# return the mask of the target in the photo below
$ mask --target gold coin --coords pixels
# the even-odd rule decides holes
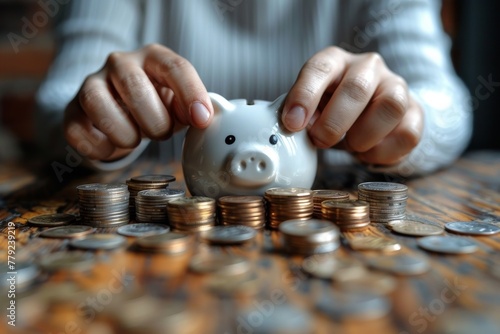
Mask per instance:
[[[401,249],[401,245],[394,240],[386,238],[369,236],[359,237],[349,239],[349,243],[352,249],[364,251],[364,250],[387,251],[396,251]]]
[[[402,234],[412,236],[424,236],[437,235],[441,234],[445,231],[442,227],[424,223],[417,221],[405,219],[406,220],[401,220],[393,222],[390,225],[393,231]]]

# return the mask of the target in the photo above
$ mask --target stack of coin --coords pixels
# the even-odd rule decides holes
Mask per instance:
[[[341,202],[349,201],[349,193],[343,191],[333,190],[314,190],[312,194],[313,196],[313,205],[314,203],[313,217],[318,219],[322,219],[321,203],[326,200]]]
[[[370,203],[370,218],[372,222],[387,223],[396,220],[405,219],[406,213],[405,213],[408,194],[408,189],[406,185],[388,182],[366,182],[358,185],[358,199]]]
[[[294,219],[305,220],[312,218],[313,212],[313,202],[312,191],[304,188],[270,188],[265,193],[265,198],[268,204],[268,219],[269,227],[270,227],[276,230],[283,221]]]
[[[298,254],[307,255],[330,252],[338,248],[340,244],[339,237],[339,229],[329,221],[316,219],[302,220],[294,220],[286,220],[279,225],[279,229],[283,236],[283,246],[285,251]]]
[[[130,195],[130,211],[131,217],[134,217],[136,208],[135,199],[139,191],[153,189],[164,189],[168,187],[169,183],[173,182],[177,179],[171,175],[143,175],[134,177],[126,181]]]
[[[135,199],[136,211],[136,221],[139,223],[159,223],[168,224],[168,219],[166,205],[168,201],[185,196],[185,191],[180,189],[154,189],[152,190],[143,190],[138,192]]]
[[[167,211],[170,225],[173,230],[184,232],[200,232],[208,230],[215,225],[216,209],[216,201],[212,198],[200,196],[195,196],[193,197],[184,197],[173,199],[167,203]]]
[[[129,193],[126,184],[102,184],[97,183],[93,184],[78,185],[77,190],[79,201],[80,216],[84,224],[96,227],[113,227],[123,225],[129,223]]]
[[[258,229],[263,228],[265,224],[266,217],[265,208],[265,203],[262,197],[258,196],[226,196],[219,198],[218,203],[220,221],[222,225],[243,225]]]
[[[327,200],[327,201],[322,202],[322,218],[331,221],[337,225],[342,230],[358,230],[366,228],[370,224],[369,211],[369,205],[367,202],[363,201],[350,200],[345,202],[339,202]]]

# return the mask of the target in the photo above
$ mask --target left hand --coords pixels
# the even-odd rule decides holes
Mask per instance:
[[[362,162],[371,164],[384,165],[394,164],[402,160],[419,143],[423,129],[423,112],[420,106],[409,93],[405,80],[388,69],[380,55],[375,53],[353,54],[337,47],[329,47],[312,56],[302,68],[286,99],[281,120],[289,131],[299,131],[307,127],[311,139],[318,148],[328,148],[334,146],[349,151]]]

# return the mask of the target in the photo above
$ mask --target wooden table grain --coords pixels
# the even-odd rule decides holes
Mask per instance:
[[[30,287],[18,287],[14,298],[8,297],[8,291],[2,290],[0,333],[120,333],[115,322],[119,316],[116,311],[125,312],[127,301],[148,295],[163,302],[181,301],[189,312],[189,323],[175,333],[263,333],[260,323],[282,304],[298,308],[311,319],[310,333],[445,333],[500,333],[500,235],[476,237],[462,236],[479,244],[479,250],[473,254],[445,255],[425,251],[417,246],[417,238],[393,233],[383,224],[372,224],[366,231],[342,233],[342,246],[333,256],[363,262],[370,257],[391,256],[373,251],[354,251],[348,247],[348,239],[362,236],[383,236],[397,241],[403,246],[399,253],[424,256],[431,264],[431,269],[425,274],[414,276],[394,276],[397,288],[384,298],[390,304],[390,311],[385,315],[373,317],[339,316],[318,308],[318,300],[329,296],[342,314],[342,300],[336,300],[335,292],[340,290],[335,282],[310,277],[301,270],[302,257],[285,254],[279,250],[280,238],[278,232],[266,230],[259,232],[255,241],[241,246],[218,247],[198,241],[191,251],[177,256],[139,252],[132,247],[133,238],[128,238],[128,246],[117,250],[92,252],[96,260],[92,268],[83,272],[61,271],[49,273],[42,272]],[[72,171],[60,183],[48,166],[31,168],[19,163],[4,164],[0,168],[0,218],[1,222],[0,248],[3,262],[7,261],[9,225],[15,227],[15,263],[30,261],[35,263],[49,254],[58,251],[71,252],[67,240],[39,238],[39,233],[45,229],[26,225],[29,218],[40,214],[62,212],[78,214],[75,186],[95,182],[123,182],[131,176],[152,173],[176,175],[178,181],[173,186],[184,187],[180,165],[164,166],[143,160],[124,170],[97,174]],[[448,168],[425,177],[403,180],[409,188],[407,216],[441,226],[450,221],[482,221],[500,226],[500,152],[471,152]],[[204,253],[226,253],[244,256],[251,261],[258,279],[237,293],[224,295],[214,293],[209,287],[211,276],[191,273],[187,267],[191,256]],[[16,300],[15,327],[8,324],[8,302]],[[252,319],[243,317],[247,309],[257,310]],[[356,199],[355,183],[345,189]],[[116,228],[104,228],[97,231],[116,234]]]

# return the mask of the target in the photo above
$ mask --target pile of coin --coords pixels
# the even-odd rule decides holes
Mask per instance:
[[[223,225],[243,225],[257,229],[263,228],[266,220],[265,203],[262,197],[258,196],[226,196],[219,198],[218,203],[220,222]]]
[[[168,224],[168,219],[166,205],[168,201],[185,196],[185,191],[181,189],[154,189],[152,190],[143,190],[138,192],[135,199],[136,211],[136,221],[139,223],[159,223]]]
[[[77,191],[79,202],[80,216],[83,224],[98,227],[113,227],[123,225],[129,223],[129,194],[127,185],[123,184],[105,184],[95,183],[77,186]]]
[[[326,200],[334,201],[339,202],[344,202],[349,200],[349,193],[343,191],[333,190],[313,190],[312,197],[313,195],[313,202],[314,208],[313,213],[313,217],[318,219],[322,219],[321,203]]]
[[[266,191],[264,196],[267,201],[268,207],[268,223],[270,228],[277,229],[283,221],[294,219],[299,220],[307,220],[312,218],[313,212],[313,202],[312,191],[304,188],[271,188]]]
[[[404,219],[406,215],[406,204],[408,197],[408,189],[406,185],[388,182],[366,182],[358,185],[358,199],[370,203],[370,218],[372,222],[387,223],[396,220]]]
[[[338,248],[340,244],[339,237],[339,229],[329,221],[316,219],[302,220],[294,220],[286,220],[279,225],[279,229],[283,237],[283,247],[285,251],[298,254],[307,255],[330,252]]]
[[[342,230],[360,230],[369,226],[370,222],[369,209],[370,207],[368,203],[364,201],[355,200],[351,200],[344,202],[340,202],[327,200],[327,201],[322,202],[322,218],[333,222]]]
[[[184,197],[173,199],[167,203],[167,211],[170,225],[173,230],[184,232],[202,232],[208,230],[214,226],[216,221],[216,201],[212,198],[200,196],[194,196],[192,197]]]
[[[169,183],[173,182],[177,179],[171,175],[143,175],[139,176],[133,177],[126,181],[130,195],[130,206],[129,206],[131,218],[133,218],[135,214],[136,207],[135,203],[135,199],[138,193],[143,190],[158,189],[164,189],[168,187]]]

